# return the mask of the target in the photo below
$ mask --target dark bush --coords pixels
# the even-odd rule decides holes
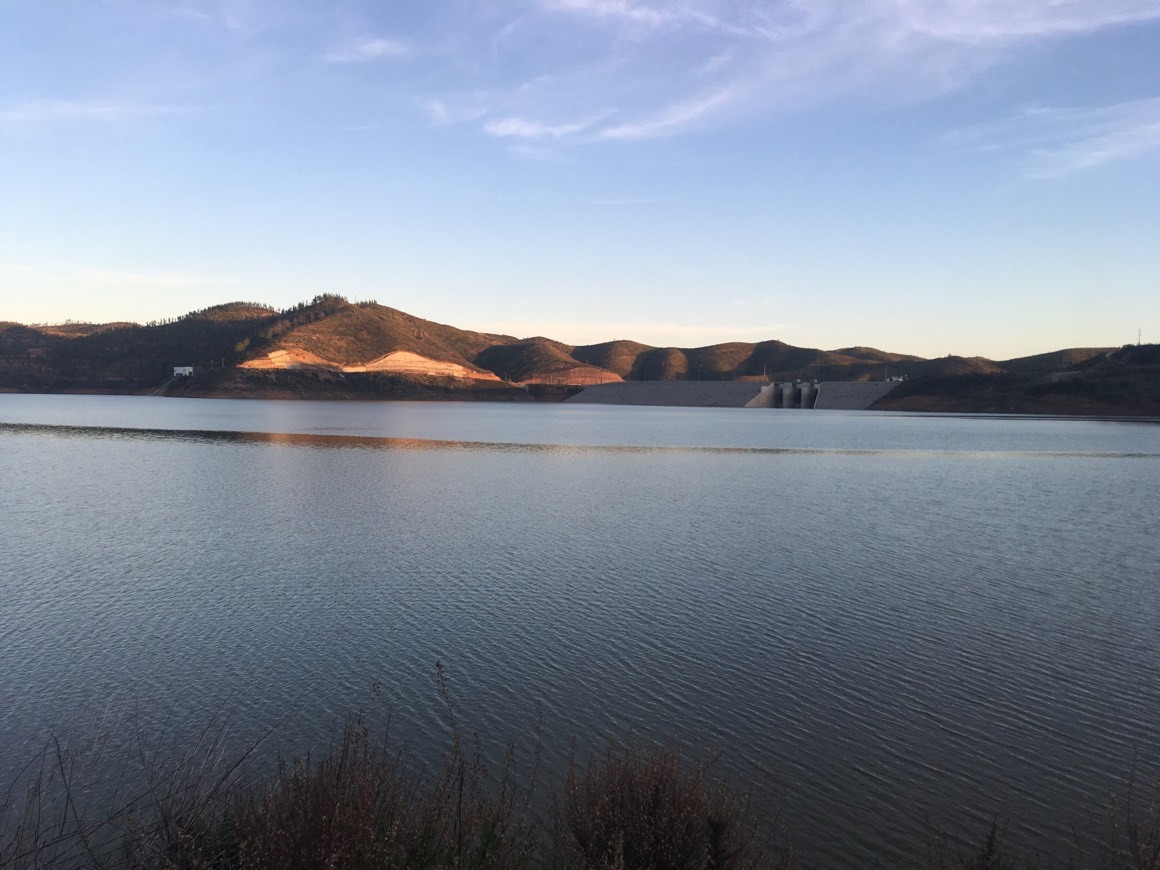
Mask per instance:
[[[707,781],[704,765],[699,761],[684,762],[674,746],[621,747],[610,745],[602,758],[590,760],[583,768],[574,759],[568,773],[563,808],[558,810],[554,834],[555,860],[561,868],[650,868],[654,870],[701,870],[771,866],[772,862],[762,860],[755,821],[750,814],[747,800],[734,795],[725,785]]]

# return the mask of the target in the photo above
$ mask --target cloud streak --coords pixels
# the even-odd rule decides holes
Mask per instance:
[[[962,150],[980,152],[1015,152],[1024,162],[1024,176],[1030,179],[1052,179],[1160,151],[1160,97],[1093,108],[1066,108],[1033,106],[999,122],[956,131],[946,137],[949,144]]]
[[[50,99],[24,102],[0,110],[0,123],[9,125],[95,122],[108,123],[177,113],[185,110],[172,106],[152,105],[113,100],[95,100],[79,101]]]
[[[1107,28],[1160,20],[1160,0],[958,0],[813,0],[776,0],[760,4],[738,0],[676,0],[664,3],[629,0],[526,0],[492,28],[469,68],[495,75],[486,97],[471,117],[489,137],[554,141],[560,146],[600,141],[636,141],[671,136],[737,115],[761,115],[853,96],[889,105],[923,100],[960,88],[1030,42],[1091,33]],[[512,81],[508,69],[534,70],[535,76]],[[453,98],[435,93],[432,104],[452,104]]]
[[[491,135],[502,138],[531,139],[559,139],[579,133],[588,128],[592,122],[552,124],[512,117],[508,117],[486,122],[483,129]]]
[[[370,0],[354,0],[340,13],[323,13],[269,0],[186,0],[169,12],[169,38],[198,45],[215,64],[183,70],[184,81],[170,89],[181,103],[196,92],[199,105],[231,104],[238,95],[221,84],[239,81],[261,100],[280,93],[283,82],[304,82],[296,73],[305,66],[330,65],[328,83],[358,78],[361,95],[381,82],[378,122],[386,105],[416,107],[433,127],[460,127],[520,156],[555,160],[573,148],[663,139],[747,119],[775,117],[813,106],[856,100],[859,107],[892,109],[952,93],[1036,43],[1160,20],[1160,0],[717,0],[513,0],[500,4],[452,0],[444,10],[427,4],[388,10]],[[100,91],[113,100],[31,100],[0,105],[0,127],[9,132],[48,125],[118,123],[178,112],[144,75],[110,80]],[[1075,135],[1035,144],[1034,172],[1048,176],[1152,150],[1153,132],[1148,119],[1122,110],[1074,124]],[[219,31],[237,17],[246,38],[223,38]],[[366,119],[352,106],[352,126]],[[202,21],[218,22],[219,28],[195,26]],[[134,93],[141,102],[114,98]]]
[[[1015,4],[1004,0],[892,0],[887,6],[895,7],[901,26],[914,33],[950,43],[969,44],[988,42],[1006,43],[1015,40],[1082,33],[1108,27],[1153,20],[1160,18],[1160,10],[1152,0],[1026,0]]]
[[[697,120],[713,113],[721,108],[737,102],[744,90],[741,86],[731,86],[713,93],[687,100],[665,108],[657,115],[605,128],[599,132],[599,138],[609,140],[640,140],[664,135],[675,129],[686,128]]]
[[[402,42],[378,37],[364,37],[333,50],[325,55],[324,59],[327,63],[338,64],[364,63],[392,57],[396,58],[404,56],[410,53],[409,47]]]
[[[702,8],[703,4],[673,4],[653,5],[625,0],[545,0],[542,7],[549,12],[567,13],[596,20],[625,23],[646,28],[672,28],[690,26],[707,29],[733,30],[732,26],[723,21],[708,8]]]
[[[117,270],[88,265],[59,265],[48,267],[20,266],[7,270],[20,282],[56,287],[68,286],[84,289],[149,288],[184,288],[229,286],[239,283],[235,278],[213,278],[169,270],[151,271]]]

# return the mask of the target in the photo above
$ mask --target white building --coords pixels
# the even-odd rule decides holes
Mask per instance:
[[[192,376],[194,370],[192,366],[175,366],[173,369],[173,376],[176,377],[181,376],[185,377]]]

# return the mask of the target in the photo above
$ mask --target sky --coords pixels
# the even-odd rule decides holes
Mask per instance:
[[[766,340],[829,349],[860,345],[928,357],[980,355],[999,360],[1064,348],[1160,340],[1160,0],[318,0],[0,0],[0,322],[155,321],[235,299],[286,308],[325,292],[379,302],[427,319],[469,329],[584,344],[625,338],[663,347]]]

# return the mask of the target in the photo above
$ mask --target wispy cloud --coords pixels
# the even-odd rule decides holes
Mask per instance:
[[[282,28],[297,17],[292,5],[276,0],[188,0],[180,4],[156,4],[156,12],[181,21],[217,27],[235,38],[245,41],[261,34]]]
[[[401,57],[410,53],[410,48],[402,42],[378,37],[363,37],[335,49],[323,56],[326,62],[336,64],[363,63],[390,57]]]
[[[668,198],[654,197],[620,197],[618,198],[611,198],[597,199],[592,201],[592,205],[611,207],[623,207],[657,205],[664,205],[671,204],[674,200]]]
[[[169,15],[177,19],[191,22],[204,23],[211,23],[215,20],[213,15],[206,11],[188,6],[175,6],[170,7],[166,10]]]
[[[24,283],[56,288],[68,287],[82,289],[150,288],[180,288],[229,286],[239,283],[236,279],[225,277],[210,277],[169,270],[144,271],[113,269],[89,265],[76,264],[43,267],[29,266],[12,267],[8,270],[12,276]]]
[[[1160,151],[1160,97],[1094,108],[1066,108],[1032,106],[998,122],[955,131],[947,137],[948,144],[967,151],[1012,152],[1023,163],[1025,176],[1032,179],[1056,178],[1114,162]]]
[[[564,152],[577,145],[661,139],[743,118],[770,116],[845,98],[890,107],[926,100],[962,87],[1038,42],[1160,19],[1160,0],[663,0],[506,0],[502,4],[455,0],[440,11],[439,4],[380,4],[371,0],[353,0],[337,12],[272,0],[184,0],[166,7],[164,37],[189,50],[188,58],[172,51],[130,79],[111,77],[103,95],[135,95],[140,100],[46,100],[0,105],[0,125],[116,121],[178,111],[162,102],[181,102],[196,92],[203,106],[225,96],[223,82],[240,82],[257,100],[295,86],[297,65],[323,62],[370,72],[389,59],[408,59],[379,72],[392,105],[415,105],[435,126],[461,125],[518,153]],[[1146,125],[1106,145],[1107,155],[1151,146]]]
[[[577,13],[604,19],[615,19],[653,26],[667,24],[677,19],[680,13],[671,9],[658,8],[625,0],[549,0],[543,5],[550,10]]]
[[[1004,42],[1032,37],[1045,37],[1086,32],[1106,27],[1157,19],[1160,15],[1157,4],[1148,0],[1023,0],[1015,4],[1007,0],[892,0],[886,5],[895,7],[900,25],[909,31],[949,42],[968,43],[992,41]]]
[[[448,125],[474,121],[484,117],[488,114],[489,97],[485,94],[455,94],[438,97],[429,97],[418,100],[419,109],[436,125]]]
[[[1033,163],[1030,173],[1033,177],[1043,178],[1056,177],[1149,153],[1160,151],[1160,115],[1149,120],[1135,121],[1105,125],[1102,131],[1053,149],[1041,149],[1032,154]]]
[[[482,132],[494,136],[558,142],[634,141],[675,135],[733,115],[770,113],[853,95],[887,104],[919,101],[960,88],[1033,41],[1094,32],[1106,28],[1160,19],[1160,0],[860,0],[855,4],[836,0],[748,2],[741,0],[523,0],[491,30],[464,68],[495,77],[476,114],[455,116],[477,121]],[[535,70],[536,76],[512,82],[507,70]],[[606,121],[594,123],[559,119],[590,118],[599,113]],[[451,113],[441,113],[436,120],[451,122]]]
[[[186,110],[171,106],[154,105],[112,100],[92,100],[82,101],[60,100],[38,100],[16,104],[0,110],[0,124],[31,124],[85,122],[114,122],[145,117],[173,114]]]
[[[601,130],[599,134],[600,138],[612,140],[631,140],[651,138],[665,134],[676,128],[684,128],[701,118],[721,108],[737,101],[744,91],[743,85],[734,85],[713,93],[688,100],[666,108],[656,115],[639,120],[615,125]]]
[[[550,124],[513,117],[509,117],[485,122],[484,130],[495,137],[525,139],[558,139],[576,134],[591,127],[595,120],[569,123]]]
[[[696,2],[651,4],[621,0],[543,0],[543,9],[587,17],[591,19],[616,22],[649,28],[669,28],[690,27],[707,30],[718,30],[739,35],[751,33],[751,24],[743,20],[732,20],[728,9],[717,8],[730,4]]]

